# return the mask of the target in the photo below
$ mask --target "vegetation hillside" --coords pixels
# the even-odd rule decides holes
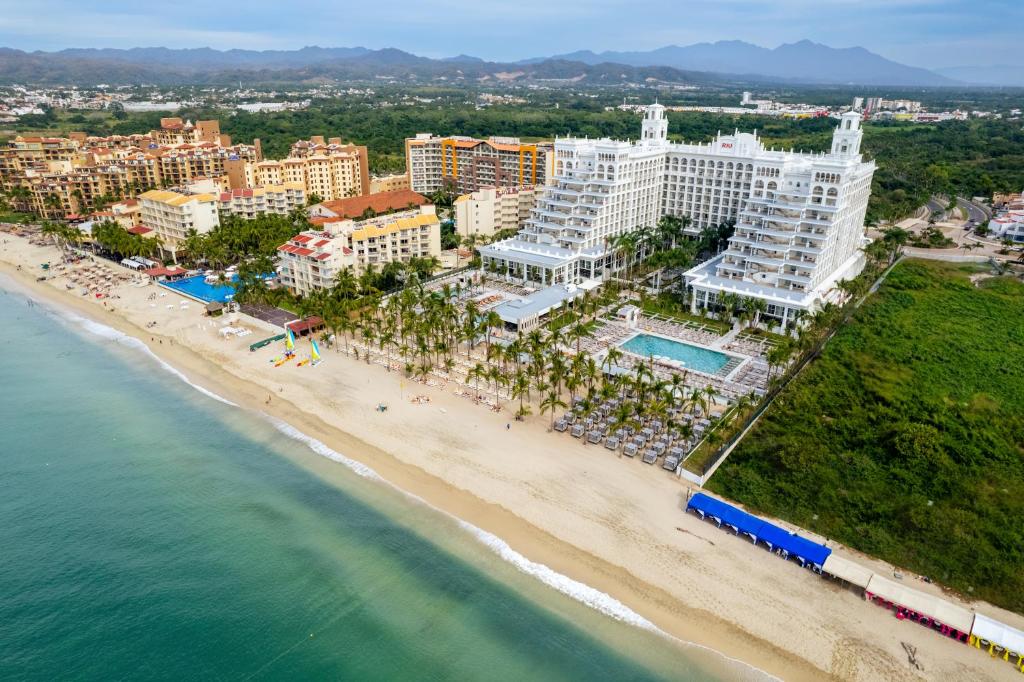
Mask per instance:
[[[1007,277],[986,278],[974,267],[906,260],[896,267],[879,291],[829,343],[821,356],[790,384],[711,480],[709,488],[758,510],[790,520],[853,547],[928,576],[962,592],[1024,613],[1024,402],[1024,282]]]

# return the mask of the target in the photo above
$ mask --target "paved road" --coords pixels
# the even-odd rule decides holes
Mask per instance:
[[[936,221],[940,222],[946,220],[945,210],[946,204],[940,202],[934,198],[931,198],[925,205],[930,214],[935,216]],[[930,216],[925,216],[926,221]]]
[[[975,221],[976,224],[982,224],[988,221],[990,216],[986,209],[966,200],[962,198],[958,198],[957,203],[959,207],[967,211],[968,219]]]

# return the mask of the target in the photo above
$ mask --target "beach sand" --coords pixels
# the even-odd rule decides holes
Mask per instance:
[[[514,421],[509,407],[498,413],[451,393],[455,387],[427,387],[375,365],[322,348],[324,362],[316,367],[275,366],[269,361],[282,352],[280,342],[252,353],[247,346],[281,330],[242,315],[235,324],[254,331],[245,338],[221,338],[217,330],[227,320],[205,318],[203,306],[159,287],[117,286],[117,298],[100,301],[65,291],[63,277],[36,283],[40,263],[60,261],[56,248],[34,246],[22,238],[0,234],[0,269],[40,296],[138,338],[193,381],[248,408],[270,414],[353,459],[365,463],[394,485],[499,537],[524,556],[608,594],[675,637],[711,648],[787,680],[881,680],[1020,679],[1014,666],[895,617],[860,596],[682,511],[689,488],[685,481],[661,470],[547,430],[549,416]],[[984,613],[1024,628],[1024,618],[984,604]],[[890,575],[893,569],[840,547],[836,551]],[[336,464],[323,457],[310,466],[327,479]],[[903,643],[916,647],[919,670],[909,664]],[[904,580],[923,591],[939,591],[909,575]],[[429,395],[429,403],[411,404],[411,395]],[[308,345],[300,341],[299,357],[308,353]],[[386,413],[375,411],[379,402],[389,405]]]

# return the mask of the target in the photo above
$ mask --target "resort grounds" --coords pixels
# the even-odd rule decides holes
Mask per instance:
[[[413,381],[403,373],[342,354],[338,343],[317,367],[271,363],[283,350],[279,343],[251,352],[250,342],[280,333],[280,329],[246,316],[216,321],[204,316],[202,307],[162,288],[119,283],[105,299],[69,293],[62,278],[37,283],[41,263],[59,261],[56,248],[34,246],[18,236],[0,235],[0,266],[32,295],[133,335],[191,379],[246,408],[270,414],[368,466],[403,489],[498,536],[527,557],[613,596],[673,636],[713,648],[788,680],[1019,679],[1013,667],[898,620],[854,593],[773,556],[684,512],[689,487],[678,477],[548,431],[550,415],[533,414],[515,422],[513,405],[496,413],[454,393],[456,386]],[[829,542],[830,548],[883,574],[897,569]],[[924,670],[910,668],[903,642],[915,647]],[[243,339],[218,333],[225,323],[253,333]],[[1021,617],[986,606],[987,611],[1020,628]],[[938,586],[914,582],[915,588],[940,595]],[[299,354],[308,353],[307,342],[299,340]]]

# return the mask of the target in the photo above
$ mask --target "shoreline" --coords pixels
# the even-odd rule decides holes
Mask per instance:
[[[820,651],[818,659],[829,667],[814,664],[803,652],[775,644],[747,629],[758,615],[733,612],[719,617],[716,600],[695,593],[689,601],[636,573],[636,557],[651,558],[643,545],[618,554],[628,544],[689,544],[682,553],[677,546],[651,548],[682,560],[678,566],[660,566],[670,577],[689,570],[707,592],[738,591],[739,602],[758,594],[773,607],[795,602],[799,612],[801,592],[839,593],[829,617],[844,614],[851,602],[863,600],[805,572],[783,570],[784,563],[756,552],[740,541],[731,542],[722,532],[684,514],[685,485],[668,486],[656,477],[660,505],[679,534],[659,539],[656,533],[641,535],[635,527],[613,528],[615,541],[606,552],[596,553],[567,539],[558,524],[539,524],[510,510],[529,508],[496,503],[438,473],[453,464],[445,462],[431,470],[343,429],[293,401],[283,384],[269,405],[263,398],[269,389],[220,361],[215,352],[184,347],[179,336],[146,329],[118,311],[112,311],[92,300],[64,293],[52,283],[34,281],[33,273],[10,266],[7,247],[0,258],[0,270],[42,299],[113,328],[144,343],[158,358],[187,377],[202,377],[198,384],[256,413],[275,419],[372,469],[389,484],[439,510],[496,537],[524,557],[612,597],[672,637],[736,660],[772,675],[789,680],[848,679],[876,679],[880,673],[889,679],[923,679],[875,641],[852,641],[848,634],[812,642],[810,648],[833,641],[843,646]],[[744,565],[738,565],[732,575],[721,576],[697,561],[686,561],[694,546],[702,549],[707,542],[714,548],[725,546],[759,569],[749,585],[728,584],[728,578],[743,579]],[[966,658],[949,649],[950,667],[936,669],[934,657],[925,660],[931,665],[926,678],[939,678],[955,670],[978,679],[996,679],[1015,670],[1001,665],[981,669],[987,658],[965,650]],[[329,352],[324,355],[348,375],[371,372],[369,382],[382,383],[387,370]],[[902,627],[897,636],[931,653],[943,651],[947,644],[937,637]],[[856,614],[868,627],[891,632],[896,620],[867,604]],[[786,628],[778,640],[787,642],[792,633],[806,633],[809,639],[818,620],[803,627],[788,616],[775,625]],[[545,433],[534,417],[525,428],[537,431],[538,442],[556,447],[567,442]],[[463,417],[502,422],[506,419],[462,403]],[[395,418],[401,410],[390,411],[384,428],[417,427]],[[615,510],[628,514],[630,500],[614,499]],[[319,456],[325,476],[336,463]],[[588,490],[586,494],[603,497],[615,491]],[[613,460],[599,466],[620,467],[629,463]],[[598,514],[596,521],[606,526],[613,521]],[[711,556],[725,566],[732,557]],[[488,448],[470,443],[482,457]],[[430,393],[429,388],[417,384],[414,390]],[[362,392],[361,402],[375,402]],[[595,484],[593,480],[580,480],[580,485]],[[665,505],[665,490],[673,498]],[[31,268],[26,257],[17,261]],[[500,442],[491,442],[493,449],[500,449]],[[501,486],[519,481],[497,481]],[[137,291],[151,293],[155,286]],[[653,472],[632,468],[644,475]],[[788,575],[771,580],[776,573]]]
[[[104,325],[142,344],[160,362],[189,386],[210,397],[265,419],[286,436],[304,442],[316,456],[312,473],[329,479],[330,472],[314,466],[320,464],[326,468],[341,465],[361,476],[385,485],[456,522],[467,533],[481,532],[491,536],[530,562],[609,597],[652,625],[655,633],[669,639],[684,650],[693,647],[721,660],[724,665],[741,665],[755,675],[790,680],[818,680],[824,672],[759,640],[750,640],[750,651],[761,663],[775,656],[785,677],[718,649],[714,644],[732,644],[749,636],[725,621],[692,623],[693,629],[675,621],[680,618],[718,620],[709,614],[681,613],[674,599],[654,586],[643,584],[630,574],[564,542],[497,505],[491,504],[422,470],[412,469],[382,450],[334,427],[303,411],[285,399],[275,400],[271,411],[257,398],[265,389],[238,378],[181,346],[152,345],[139,337],[140,331],[155,334],[138,328],[103,307],[80,304],[76,298],[34,281],[0,260],[0,273],[50,305],[94,323]],[[312,439],[365,469],[363,471],[318,452],[306,439]],[[606,617],[624,620],[613,613],[558,590]],[[623,588],[635,598],[624,600],[617,594]],[[580,570],[599,580],[587,581],[577,575]],[[551,589],[558,588],[530,573],[531,577]],[[638,611],[630,601],[642,599],[646,602]],[[477,537],[473,537],[490,551],[496,551]],[[706,639],[710,631],[714,636],[707,643],[696,638]],[[198,382],[189,375],[194,374],[203,378]],[[641,623],[629,623],[649,630]],[[793,675],[801,666],[807,669]],[[335,446],[345,443],[345,450]]]

